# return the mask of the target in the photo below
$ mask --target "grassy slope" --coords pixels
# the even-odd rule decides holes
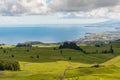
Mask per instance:
[[[72,69],[68,71],[66,77],[67,75],[67,79],[65,80],[73,79],[71,80],[119,80],[120,78],[119,74],[120,76],[120,56],[118,56],[110,60],[108,60],[108,61],[101,64],[103,67],[95,68],[88,67],[80,68]],[[71,77],[72,74],[72,78]]]
[[[63,51],[63,55],[60,54],[60,50],[53,50],[53,47],[45,47],[23,48],[8,48],[0,49],[0,58],[3,59],[17,60],[20,61],[22,71],[15,72],[7,71],[0,72],[0,80],[39,80],[55,80],[59,78],[63,75],[64,71],[66,68],[70,68],[70,70],[67,70],[66,75],[66,80],[105,80],[118,80],[120,79],[119,74],[120,76],[120,67],[119,69],[120,61],[119,63],[120,57],[118,56],[119,57],[115,57],[118,55],[119,51],[119,45],[117,44],[113,44],[115,50],[115,54],[100,54],[101,50],[106,49],[108,49],[110,45],[104,45],[101,47],[100,48],[92,46],[82,46],[82,48],[88,51],[94,52],[97,49],[99,52],[99,54],[88,54],[86,55],[78,51],[74,50],[67,49],[61,50]],[[105,65],[105,67],[95,68],[90,68],[91,65],[95,63],[100,63],[103,65]],[[39,55],[40,57],[38,60],[35,55]],[[67,58],[72,57],[72,59],[70,62]],[[12,53],[15,57],[13,58],[11,57]],[[3,52],[3,50],[6,50],[6,53]],[[30,58],[32,56],[35,58]],[[29,52],[25,51],[28,50],[29,50]]]
[[[109,60],[102,63],[100,64],[104,67],[95,68],[91,68],[90,66],[82,68],[80,68],[72,69],[68,71],[66,77],[67,75],[67,79],[65,80],[119,80],[120,78],[119,74],[120,76],[120,57],[119,55],[120,51],[119,53],[120,45],[119,43],[113,43],[112,46],[114,47],[115,53],[114,55],[115,57]],[[104,59],[106,56],[102,57],[101,55],[96,55]],[[103,45],[105,48],[102,49],[105,49],[108,45]],[[86,48],[89,49],[90,51],[90,48]],[[108,54],[107,56],[109,56]],[[72,74],[72,78],[71,76]]]

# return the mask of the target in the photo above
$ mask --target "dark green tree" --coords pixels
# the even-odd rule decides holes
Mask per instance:
[[[73,58],[69,57],[69,61],[70,60]]]
[[[111,44],[109,51],[110,53],[114,53],[114,51],[112,46]]]
[[[80,47],[75,44],[77,43],[71,42],[65,42],[59,46],[59,49],[69,48],[72,49],[79,50],[83,51],[81,47],[80,49]]]

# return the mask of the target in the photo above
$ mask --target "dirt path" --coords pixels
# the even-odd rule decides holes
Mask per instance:
[[[69,64],[68,68],[67,66],[66,68],[63,73],[63,74],[58,76],[58,80],[64,80],[66,75],[67,71],[73,69],[74,63],[73,65],[70,61]]]
[[[64,70],[63,76],[66,76],[66,72],[69,70],[73,69],[73,65],[74,66],[71,62],[69,62],[69,66]]]

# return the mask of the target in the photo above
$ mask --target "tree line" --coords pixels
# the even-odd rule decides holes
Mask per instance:
[[[78,50],[84,53],[85,54],[96,54],[100,52],[98,50],[97,50],[93,52],[90,52],[85,50],[78,46],[77,45],[76,43],[72,42],[65,42],[59,46],[59,49],[63,49],[66,48]],[[108,53],[114,53],[114,49],[113,49],[112,45],[111,45],[108,50],[102,50],[101,53],[105,54]],[[100,47],[100,45],[95,45],[96,47]]]

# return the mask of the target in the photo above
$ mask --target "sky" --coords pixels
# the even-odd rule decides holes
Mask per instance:
[[[95,23],[102,22],[107,20],[116,19],[120,19],[120,0],[0,0],[0,24],[82,24]]]

